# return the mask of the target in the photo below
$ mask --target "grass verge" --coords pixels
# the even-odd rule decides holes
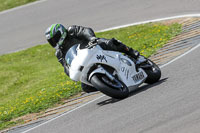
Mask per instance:
[[[58,62],[54,54],[54,50],[49,45],[45,44],[46,45],[41,45],[18,52],[0,56],[0,123],[0,130],[10,126],[16,125],[18,123],[22,123],[22,121],[15,121],[14,119],[21,116],[31,113],[35,113],[46,109],[53,106],[57,103],[60,103],[62,99],[66,99],[82,91],[81,90],[80,83],[76,83],[72,81],[64,74],[62,66]],[[123,28],[105,32],[97,33],[97,37],[110,38],[114,37],[120,40],[127,45],[136,49],[140,52],[147,57],[156,52],[156,50],[162,47],[169,40],[176,35],[181,32],[181,25],[176,23],[169,25],[165,25],[157,23],[150,23],[148,24],[140,25]]]
[[[37,1],[35,0],[0,0],[0,11],[6,10],[11,8],[26,4],[32,2]]]

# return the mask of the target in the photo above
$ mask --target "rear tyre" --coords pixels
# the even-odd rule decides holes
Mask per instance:
[[[96,74],[92,76],[91,81],[92,85],[100,91],[105,94],[111,97],[118,99],[123,99],[127,97],[128,97],[129,93],[129,91],[126,85],[122,82],[116,79],[118,81],[116,82],[110,81],[105,75],[101,74]]]
[[[159,81],[161,77],[161,71],[159,67],[152,61],[149,59],[147,59],[147,63],[145,64],[150,65],[152,65],[152,67],[146,68],[144,70],[148,76],[146,80],[145,79],[145,83],[152,84]]]

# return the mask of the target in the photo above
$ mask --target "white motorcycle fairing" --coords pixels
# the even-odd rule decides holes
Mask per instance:
[[[92,48],[88,49],[80,49],[78,45],[74,45],[67,53],[65,58],[69,67],[69,75],[72,80],[77,81],[81,81],[81,82],[91,86],[90,80],[93,75],[97,73],[105,74],[109,79],[115,78],[114,75],[117,75],[118,79],[124,83],[128,88],[129,92],[134,90],[138,88],[138,86],[142,84],[145,80],[147,78],[147,74],[145,72],[142,68],[138,68],[136,71],[135,63],[130,59],[126,56],[119,52],[111,51],[104,50],[99,46],[98,45]],[[109,73],[105,68],[101,67],[101,64],[106,65],[111,67],[115,70],[114,73]],[[98,67],[96,69],[89,73],[90,68],[98,63]],[[71,53],[73,53],[73,57],[71,57]]]

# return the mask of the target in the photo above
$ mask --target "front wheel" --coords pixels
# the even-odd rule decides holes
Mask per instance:
[[[144,64],[150,65],[153,67],[144,68],[144,70],[148,76],[146,80],[145,79],[145,83],[152,84],[159,81],[161,77],[161,70],[160,69],[154,62],[149,59],[146,60],[148,61]]]
[[[91,81],[92,85],[100,91],[105,94],[111,97],[118,99],[123,99],[127,97],[128,97],[129,93],[129,91],[126,85],[122,82],[116,79],[116,81],[112,81],[107,78],[106,75],[100,74],[96,74],[92,76]]]

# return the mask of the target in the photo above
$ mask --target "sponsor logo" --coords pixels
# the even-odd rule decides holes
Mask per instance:
[[[135,81],[133,82],[137,82],[143,79],[144,77],[144,76],[143,72],[139,72],[139,73],[133,76],[132,79]]]
[[[103,61],[107,62],[107,60],[105,56],[103,55],[97,55],[96,57],[98,61],[99,59],[102,63]]]

